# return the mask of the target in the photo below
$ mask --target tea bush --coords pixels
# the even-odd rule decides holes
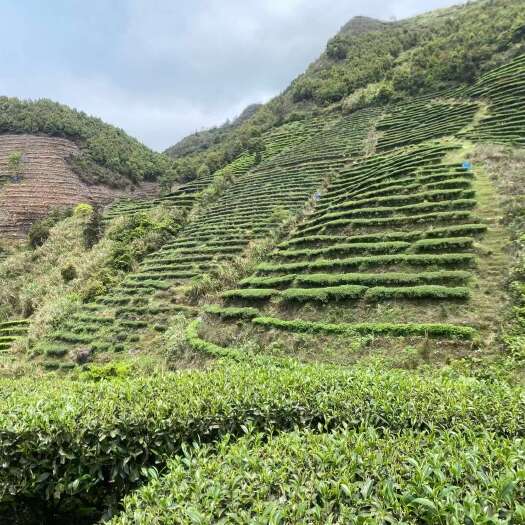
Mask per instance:
[[[309,431],[270,436],[251,434],[235,442],[226,438],[215,448],[196,444],[185,448],[182,454],[169,462],[167,475],[153,479],[149,484],[124,500],[124,511],[109,523],[115,525],[133,525],[137,523],[216,523],[224,521],[259,524],[276,523],[474,523],[478,524],[519,523],[525,520],[525,487],[523,469],[523,438],[502,438],[489,432],[416,432],[407,429],[399,433],[381,432],[369,427],[358,430],[346,430],[322,434]]]
[[[509,438],[517,437],[525,431],[525,399],[522,388],[447,375],[417,376],[408,372],[356,368],[348,370],[319,365],[248,366],[244,363],[219,365],[208,372],[194,371],[121,381],[58,381],[54,378],[0,379],[0,500],[4,509],[12,508],[28,497],[35,502],[80,502],[98,506],[118,498],[148,476],[148,467],[164,465],[168,458],[179,452],[184,443],[213,441],[225,434],[240,435],[248,425],[259,431],[292,430],[295,426],[328,429],[343,425],[358,429],[364,425],[392,432],[407,430],[448,430],[460,433],[477,429]]]

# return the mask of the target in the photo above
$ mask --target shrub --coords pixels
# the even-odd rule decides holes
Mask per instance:
[[[183,222],[181,211],[171,210],[160,206],[147,211],[133,214],[114,222],[107,233],[107,237],[115,243],[112,249],[110,266],[115,270],[126,272],[131,270],[135,263],[139,262],[148,254],[156,250],[177,233]]]
[[[29,243],[32,248],[36,248],[43,245],[48,238],[51,228],[64,219],[72,215],[72,209],[53,209],[46,217],[33,223],[28,233],[28,237]]]
[[[250,319],[259,316],[260,312],[256,308],[246,307],[223,307],[216,305],[210,305],[206,307],[205,306],[204,311],[209,314],[216,315],[224,319]]]
[[[221,297],[228,299],[251,299],[266,300],[279,293],[279,291],[274,289],[261,288],[257,288],[251,289],[248,288],[244,289],[240,289],[228,290],[221,293]]]
[[[334,509],[338,509],[336,523],[354,523],[357,515],[372,523],[383,523],[385,514],[392,523],[433,523],[440,519],[444,523],[487,523],[487,504],[496,517],[511,523],[525,521],[525,510],[520,502],[524,497],[521,466],[523,438],[502,438],[491,433],[468,430],[464,433],[406,430],[399,433],[381,432],[366,426],[359,430],[345,430],[322,434],[310,431],[298,431],[277,435],[250,434],[235,442],[227,438],[214,447],[196,444],[185,448],[182,455],[169,461],[167,475],[155,478],[147,485],[124,500],[124,512],[110,522],[114,525],[135,525],[139,515],[141,523],[220,523],[226,513],[240,523],[314,523],[334,523]],[[276,502],[276,489],[280,498]]]
[[[292,216],[291,212],[282,206],[278,206],[273,208],[270,215],[269,220],[272,223],[278,224],[282,224],[286,222],[291,220]]]
[[[347,56],[348,50],[348,46],[347,42],[343,39],[336,37],[329,41],[327,46],[326,51],[327,56],[335,60],[344,60]]]
[[[103,223],[102,216],[98,208],[94,208],[91,214],[89,219],[84,228],[84,244],[87,249],[91,249],[102,237],[104,229],[104,225]]]
[[[407,285],[432,284],[446,282],[463,282],[469,279],[473,275],[469,272],[465,271],[440,271],[436,272],[427,272],[413,273],[393,272],[371,273],[325,273],[297,275],[295,281],[297,284],[310,285],[324,285],[331,286],[343,284],[359,284],[367,286],[384,286],[391,285],[396,286]]]
[[[256,325],[271,328],[275,328],[294,332],[360,335],[380,335],[400,337],[407,336],[416,336],[444,338],[463,340],[472,340],[476,334],[476,330],[470,327],[438,323],[410,323],[406,324],[400,323],[331,323],[297,320],[285,320],[269,317],[258,317],[251,320]]]
[[[210,176],[211,174],[210,168],[209,168],[207,164],[202,164],[197,171],[197,174],[196,174],[198,178],[206,178]]]
[[[481,428],[509,437],[525,433],[525,411],[523,390],[498,383],[489,384],[471,379],[423,376],[392,370],[385,372],[359,369],[343,370],[317,364],[313,366],[247,366],[241,363],[220,366],[208,372],[191,372],[114,382],[57,381],[53,378],[39,379],[0,380],[0,459],[4,466],[0,472],[0,496],[2,505],[14,507],[22,498],[30,498],[35,509],[38,502],[65,502],[102,505],[105,500],[117,498],[148,476],[148,466],[162,466],[168,458],[179,452],[183,443],[212,441],[227,433],[239,436],[250,424],[257,431],[290,430],[296,426],[327,429],[342,425],[357,429],[363,424],[394,432],[406,429],[450,429],[460,433],[472,428]]]
[[[295,81],[292,85],[292,95],[294,102],[299,102],[312,99],[316,88],[316,84],[308,78],[304,77]]]
[[[20,151],[14,151],[8,155],[7,164],[9,173],[14,177],[19,177],[22,171],[23,167],[23,153]]]
[[[419,286],[399,287],[376,287],[368,289],[364,297],[370,301],[375,301],[391,299],[445,299],[449,300],[456,299],[465,300],[470,297],[469,289],[465,287],[449,287],[437,285],[423,285]]]
[[[329,300],[333,300],[356,299],[362,296],[366,289],[364,286],[346,285],[339,286],[336,286],[320,288],[289,288],[280,293],[280,297],[286,301],[296,301],[300,302],[315,301],[325,302]]]
[[[390,82],[384,81],[370,84],[353,92],[345,98],[342,104],[343,111],[349,113],[368,107],[379,104],[387,104],[394,96],[394,91]]]
[[[269,263],[262,263],[257,266],[257,270],[264,273],[274,273],[295,271],[309,269],[317,270],[324,269],[353,268],[359,267],[363,268],[377,266],[383,266],[391,264],[404,264],[412,266],[457,265],[470,265],[474,263],[476,257],[472,254],[466,253],[449,253],[445,254],[404,254],[384,255],[356,257],[341,259],[318,259],[311,261],[302,261],[298,262],[277,264]]]
[[[85,217],[90,216],[93,212],[93,207],[89,204],[85,203],[81,203],[77,205],[76,205],[73,211],[73,216],[81,217]]]
[[[241,286],[254,287],[260,287],[265,288],[276,287],[282,285],[286,285],[291,284],[294,280],[296,276],[294,273],[290,275],[271,277],[266,277],[252,276],[241,280],[239,283]]]
[[[333,244],[325,248],[321,248],[297,250],[281,250],[275,253],[277,256],[291,258],[295,257],[312,258],[316,256],[339,252],[348,253],[356,252],[359,254],[390,254],[402,252],[410,247],[410,243],[401,241],[392,241],[394,242],[346,243],[339,243]]]
[[[433,251],[444,251],[448,250],[471,249],[473,246],[474,239],[470,237],[454,237],[448,238],[444,238],[426,239],[422,239],[413,244],[413,250],[418,252]]]
[[[77,272],[75,267],[71,264],[69,264],[69,265],[63,268],[62,267],[61,274],[62,278],[66,284],[73,280],[77,277]]]
[[[109,380],[113,381],[118,380],[129,380],[131,376],[131,364],[122,362],[120,363],[94,364],[89,364],[79,375],[79,380],[97,382],[104,380]]]

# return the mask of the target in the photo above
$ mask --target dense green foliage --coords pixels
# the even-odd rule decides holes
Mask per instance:
[[[110,265],[117,270],[124,271],[130,271],[135,263],[142,260],[146,255],[156,250],[176,234],[182,224],[182,217],[174,211],[160,208],[161,209],[145,212],[140,212],[130,216],[124,220],[118,221],[107,231],[107,237],[115,243],[112,252]]]
[[[358,90],[377,85],[365,103],[383,102],[389,99],[399,99],[425,92],[442,90],[456,84],[472,82],[482,72],[505,60],[508,52],[517,53],[519,49],[523,50],[523,39],[510,28],[516,27],[516,19],[523,19],[520,1],[494,0],[485,0],[450,9],[439,14],[431,13],[403,21],[371,26],[370,30],[354,32],[349,27],[329,42],[325,55],[291,85],[290,92],[295,101],[312,100],[319,105],[338,101]]]
[[[164,464],[168,457],[179,451],[184,442],[211,441],[225,434],[241,434],[248,425],[259,431],[290,430],[295,426],[329,428],[345,425],[350,428],[360,428],[362,424],[394,432],[405,430],[439,429],[460,432],[478,428],[507,437],[519,436],[525,429],[522,389],[496,383],[490,384],[455,376],[438,375],[418,378],[407,372],[383,372],[371,370],[342,370],[320,366],[288,365],[284,366],[248,367],[242,364],[228,365],[209,372],[195,372],[126,381],[58,382],[54,379],[4,380],[0,382],[0,457],[4,467],[0,473],[0,498],[4,507],[17,499],[33,498],[35,502],[47,500],[71,504],[79,500],[94,503],[117,496],[148,475],[147,467]]]
[[[205,307],[204,311],[209,314],[216,315],[226,319],[232,318],[237,319],[250,319],[259,315],[259,311],[255,308],[247,307],[237,307],[223,308],[216,305],[210,305]]]
[[[111,522],[116,525],[133,525],[139,523],[183,524],[232,522],[257,524],[278,523],[346,524],[369,523],[465,523],[488,524],[521,523],[525,518],[524,493],[523,438],[503,438],[487,432],[436,432],[420,433],[409,430],[400,433],[382,432],[367,427],[363,430],[345,430],[327,434],[297,432],[276,436],[250,435],[234,443],[225,438],[217,448],[195,445],[184,450],[184,454],[169,462],[169,472],[125,499],[125,511]]]
[[[101,182],[118,186],[130,181],[136,183],[145,180],[156,180],[173,172],[173,162],[166,156],[154,152],[136,140],[127,135],[124,131],[104,123],[100,119],[92,117],[63,105],[44,99],[33,101],[26,101],[15,98],[0,97],[0,133],[20,133],[43,134],[71,139],[81,147],[80,155],[72,159],[72,167],[76,169],[83,179],[89,182]]]

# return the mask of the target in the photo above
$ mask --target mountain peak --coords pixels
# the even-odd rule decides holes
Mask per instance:
[[[389,23],[380,20],[369,17],[363,16],[354,16],[341,28],[340,33],[349,36],[358,36],[374,30],[381,29],[385,27]]]

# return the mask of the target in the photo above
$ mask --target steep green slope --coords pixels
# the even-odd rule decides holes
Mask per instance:
[[[324,104],[340,101],[350,94],[354,98],[360,89],[365,89],[370,102],[382,102],[396,100],[426,92],[436,91],[475,80],[481,74],[523,51],[523,42],[514,31],[525,23],[520,2],[503,0],[477,2],[432,12],[409,19],[376,26],[365,32],[344,30],[328,43],[327,49],[320,59],[292,84],[287,94],[297,102],[304,100]]]
[[[109,294],[99,297],[95,302],[79,306],[79,312],[72,316],[45,340],[39,342],[36,348],[50,357],[61,357],[80,345],[96,350],[125,350],[138,346],[139,338],[132,329],[142,329],[140,337],[147,344],[156,332],[165,330],[167,318],[178,310],[193,311],[185,287],[193,287],[192,279],[201,278],[203,274],[221,270],[253,244],[264,239],[286,219],[301,210],[310,197],[322,186],[327,171],[340,165],[353,153],[360,150],[367,134],[371,115],[365,114],[345,119],[314,119],[307,125],[287,127],[286,141],[283,140],[283,131],[280,127],[267,138],[273,145],[269,150],[275,153],[249,171],[241,170],[235,173],[238,162],[233,163],[230,170],[236,177],[215,200],[211,194],[209,204],[199,202],[178,236],[144,259],[143,263]],[[285,171],[280,167],[283,157],[290,167]],[[339,155],[326,152],[327,142]],[[224,174],[220,173],[216,176],[219,184]],[[119,214],[113,207],[108,214]]]
[[[450,354],[464,355],[483,338],[492,338],[498,331],[496,308],[507,300],[498,288],[505,272],[505,260],[490,252],[491,237],[501,236],[499,225],[490,226],[495,214],[487,206],[494,192],[481,175],[462,164],[472,154],[470,142],[491,120],[492,112],[506,112],[506,107],[521,108],[522,57],[484,76],[471,88],[463,88],[386,107],[359,111],[344,117],[334,111],[275,128],[262,136],[267,149],[258,165],[254,155],[244,155],[212,176],[200,177],[159,199],[120,203],[110,209],[105,220],[143,212],[160,204],[189,212],[178,236],[147,257],[115,288],[83,306],[44,338],[30,344],[34,351],[54,359],[45,361],[47,367],[68,366],[80,348],[88,348],[90,353],[145,349],[169,324],[169,317],[179,311],[197,313],[203,297],[207,303],[221,293],[224,305],[205,308],[209,316],[219,317],[205,326],[219,344],[246,337],[261,340],[260,328],[322,334],[350,334],[379,337],[369,348],[384,347],[383,336],[417,338],[410,343],[426,349],[430,337],[438,340],[435,356],[446,360]],[[519,108],[512,119],[502,118],[493,142],[505,137],[511,143],[522,134]],[[245,317],[248,306],[252,322],[241,324],[237,337],[223,318]],[[269,257],[266,251],[277,234],[283,242]],[[481,86],[505,84],[504,96],[496,89],[481,91]],[[495,293],[499,297],[492,306],[485,297]],[[395,347],[406,344],[403,338]]]
[[[255,274],[242,280],[239,287],[222,293],[224,305],[207,309],[208,314],[223,319],[222,324],[213,323],[201,333],[212,333],[219,344],[258,336],[265,346],[271,338],[284,348],[297,345],[297,338],[279,336],[276,330],[309,334],[347,334],[373,338],[362,342],[368,349],[344,348],[343,340],[332,343],[341,348],[338,360],[352,360],[372,349],[397,349],[408,343],[386,343],[380,338],[406,336],[419,350],[422,360],[447,359],[450,354],[462,355],[457,340],[465,339],[468,354],[473,342],[491,341],[500,329],[499,309],[507,302],[502,286],[510,270],[505,255],[505,239],[494,204],[498,197],[481,164],[471,172],[472,144],[463,138],[520,145],[524,134],[522,108],[523,57],[519,57],[507,65],[485,75],[471,88],[451,91],[447,95],[386,107],[376,126],[376,153],[338,171],[312,209],[277,249],[258,266]],[[240,331],[224,325],[225,320],[245,316],[245,307],[251,308],[251,323],[240,323]],[[266,337],[253,331],[258,327],[272,330]],[[317,338],[310,335],[307,346],[315,347]],[[403,364],[405,356],[392,357]],[[332,360],[334,356],[328,351],[325,358]],[[440,341],[430,345],[428,338]]]

